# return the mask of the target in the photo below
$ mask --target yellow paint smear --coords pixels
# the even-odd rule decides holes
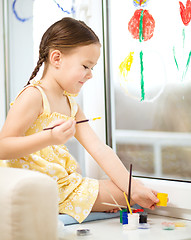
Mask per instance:
[[[119,68],[121,75],[125,78],[130,70],[131,68],[131,66],[133,62],[133,58],[134,52],[130,52],[129,54],[125,59],[120,65]]]

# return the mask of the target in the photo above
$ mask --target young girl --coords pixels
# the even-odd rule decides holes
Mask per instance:
[[[100,55],[100,43],[98,38],[92,30],[84,23],[71,18],[65,18],[53,24],[44,34],[41,41],[39,51],[39,59],[27,85],[20,93],[12,105],[4,125],[0,134],[0,159],[5,160],[0,162],[0,166],[29,169],[41,172],[50,176],[56,180],[58,184],[59,194],[59,212],[68,214],[75,218],[78,222],[82,222],[88,215],[92,211],[112,211],[113,207],[101,204],[104,202],[113,203],[108,191],[113,195],[119,204],[125,205],[125,200],[123,192],[128,192],[128,187],[129,173],[112,149],[103,143],[99,139],[87,122],[76,125],[76,121],[82,120],[86,118],[80,107],[76,103],[73,96],[79,93],[85,82],[92,78],[92,71],[98,60]],[[77,164],[64,145],[73,135],[97,162],[110,178],[110,180],[99,180],[87,178],[83,178],[76,170]],[[147,208],[154,209],[157,202],[156,192],[146,187],[137,180],[132,178],[131,204],[137,203],[142,206]],[[44,62],[44,69],[42,77],[39,81],[33,79]],[[56,126],[52,129],[43,131],[43,129],[52,126]]]

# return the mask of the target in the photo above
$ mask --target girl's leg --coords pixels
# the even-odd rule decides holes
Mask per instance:
[[[123,192],[110,180],[99,180],[99,191],[98,196],[96,200],[92,209],[92,211],[110,211],[114,209],[117,209],[117,207],[109,206],[102,204],[102,202],[110,203],[115,204],[115,203],[111,197],[110,194],[113,196],[119,205],[123,205],[125,206],[127,205],[125,199]]]

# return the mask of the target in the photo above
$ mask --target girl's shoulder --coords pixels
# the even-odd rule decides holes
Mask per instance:
[[[26,107],[29,108],[34,108],[40,112],[42,111],[43,101],[42,95],[38,88],[34,86],[31,85],[26,87],[19,93],[15,99],[10,105],[13,106],[13,105],[17,106],[17,105],[21,106],[21,105]]]
[[[42,95],[38,88],[35,86],[30,85],[26,87],[16,96],[18,97],[16,97],[14,102],[18,100],[20,101],[23,100],[31,102],[36,103],[40,101],[42,101]]]

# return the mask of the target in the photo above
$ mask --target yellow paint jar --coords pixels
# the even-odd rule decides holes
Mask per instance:
[[[155,205],[160,206],[165,206],[163,207],[167,206],[168,196],[168,194],[164,193],[157,193],[157,197],[159,200],[159,202]]]

